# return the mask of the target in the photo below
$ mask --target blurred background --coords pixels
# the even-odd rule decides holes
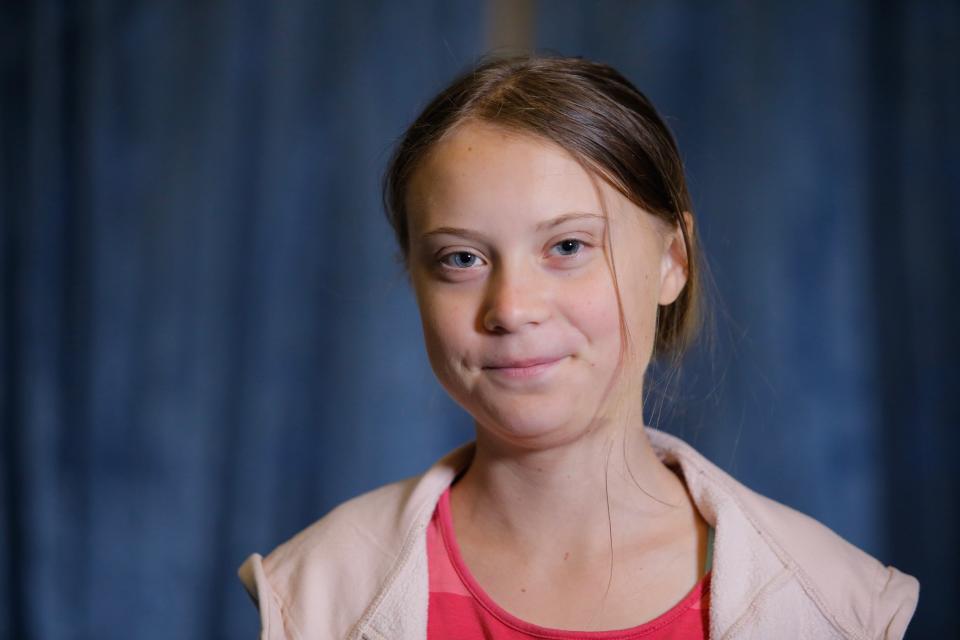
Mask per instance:
[[[422,348],[418,317],[380,204],[379,179],[395,140],[435,91],[488,50],[530,49],[610,62],[646,92],[673,127],[686,162],[700,230],[715,280],[713,347],[691,354],[678,382],[648,406],[648,422],[680,435],[750,487],[812,515],[870,553],[921,579],[921,600],[909,637],[946,637],[956,630],[960,580],[958,472],[960,279],[960,5],[946,0],[886,2],[599,1],[123,2],[4,2],[0,26],[0,638],[255,638],[258,618],[234,572],[249,553],[266,553],[349,496],[424,470],[435,458],[472,436],[471,423],[435,383]]]

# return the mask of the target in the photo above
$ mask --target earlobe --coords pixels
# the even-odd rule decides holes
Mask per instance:
[[[687,248],[682,231],[678,225],[670,231],[665,238],[665,246],[661,263],[661,279],[660,294],[658,302],[661,305],[668,305],[674,302],[679,296],[687,282],[689,260],[688,262]],[[683,216],[688,235],[693,233],[693,218],[689,212],[684,212]]]

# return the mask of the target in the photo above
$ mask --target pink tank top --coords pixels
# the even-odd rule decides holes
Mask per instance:
[[[439,501],[427,530],[427,544],[429,579],[428,640],[518,640],[540,639],[563,640],[699,640],[708,638],[709,573],[675,606],[655,619],[629,629],[593,632],[568,631],[543,627],[522,620],[502,609],[482,590],[466,567],[454,538],[448,488]]]

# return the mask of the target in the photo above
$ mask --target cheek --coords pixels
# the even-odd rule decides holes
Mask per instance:
[[[621,334],[621,309],[616,297],[618,289],[622,308],[622,316],[628,332],[632,358],[644,368],[652,347],[655,334],[659,278],[652,260],[634,259],[617,259],[617,285],[613,284],[612,275],[607,271],[603,283],[596,280],[579,294],[574,312],[582,329],[594,343],[602,342],[606,346],[603,353],[612,353],[614,358],[619,358]],[[622,248],[617,256],[623,256],[626,251]]]
[[[614,339],[619,340],[619,310],[615,294],[611,286],[609,294],[602,297],[596,295],[596,290],[584,292],[584,294],[576,297],[572,310],[573,315],[585,334],[594,342],[607,342]]]
[[[592,348],[599,351],[597,358],[603,359],[618,352],[620,340],[620,315],[615,291],[609,273],[601,273],[598,277],[587,279],[570,288],[566,288],[562,294],[564,314],[582,338],[586,340]]]
[[[631,335],[633,348],[636,356],[642,356],[644,363],[648,359],[652,350],[656,329],[656,322],[658,306],[659,283],[658,274],[653,269],[653,265],[642,265],[633,273],[638,273],[638,277],[632,279],[628,282],[621,285],[624,308],[628,327]]]
[[[451,361],[459,360],[469,347],[473,324],[472,317],[473,311],[470,305],[449,294],[422,295],[418,294],[418,301],[426,346],[431,362],[439,375],[442,369],[446,369]]]

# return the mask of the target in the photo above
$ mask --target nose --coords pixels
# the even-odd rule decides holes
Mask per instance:
[[[503,267],[495,270],[487,282],[487,288],[481,316],[482,325],[486,331],[499,334],[518,332],[529,326],[541,324],[549,317],[548,288],[535,275],[518,268],[507,269]]]

